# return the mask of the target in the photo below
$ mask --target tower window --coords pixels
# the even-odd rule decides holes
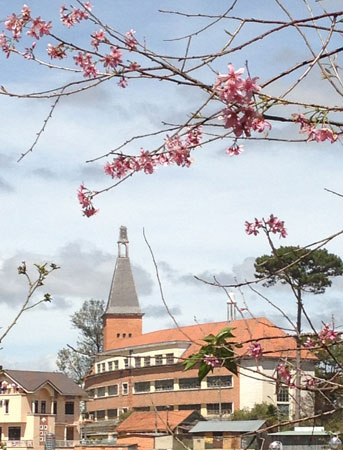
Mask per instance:
[[[122,337],[123,335],[123,338],[126,338],[126,333],[123,333]]]
[[[117,333],[117,338],[120,338],[120,333]]]

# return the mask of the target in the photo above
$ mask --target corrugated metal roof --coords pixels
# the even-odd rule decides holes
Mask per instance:
[[[274,436],[329,436],[330,434],[329,432],[325,431],[294,431],[290,430],[292,431],[287,431],[279,432],[269,433],[269,435]]]
[[[256,431],[261,428],[264,424],[265,420],[227,421],[226,419],[225,421],[211,420],[213,421],[199,422],[191,429],[190,428],[190,433],[220,432],[237,432],[239,433],[252,432]]]

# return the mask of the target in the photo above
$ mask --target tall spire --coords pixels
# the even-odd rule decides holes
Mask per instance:
[[[134,315],[142,315],[137,295],[129,257],[129,243],[127,233],[127,228],[121,225],[120,229],[118,243],[118,255],[110,291],[105,315],[123,315],[127,316]]]

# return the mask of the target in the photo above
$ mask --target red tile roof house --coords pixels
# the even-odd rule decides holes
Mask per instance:
[[[228,416],[235,410],[263,402],[272,403],[279,406],[283,414],[292,414],[294,404],[287,387],[282,387],[277,392],[275,383],[268,378],[275,375],[276,368],[282,358],[295,360],[296,341],[266,318],[259,318],[208,323],[146,333],[142,333],[142,314],[138,300],[128,254],[128,241],[126,227],[121,227],[118,245],[118,255],[107,306],[104,316],[104,351],[96,355],[93,371],[85,380],[85,388],[92,400],[87,403],[88,416],[101,426],[116,419],[120,414],[129,410],[139,411],[172,409],[178,411],[197,410],[205,417]],[[215,334],[227,326],[233,328],[236,342],[245,342],[252,339],[258,339],[262,346],[264,355],[256,368],[256,361],[247,355],[247,344],[237,351],[242,356],[238,377],[220,367],[200,382],[197,376],[197,368],[184,372],[182,361],[199,350],[203,338],[210,333]],[[302,370],[313,375],[315,358],[307,352],[302,352]]]
[[[184,450],[186,448],[192,448],[192,438],[188,432],[199,420],[203,420],[199,413],[191,411],[151,411],[149,412],[134,412],[116,428],[117,436],[117,445],[121,445],[133,443],[137,443],[139,450],[162,449]]]
[[[27,448],[38,450],[44,449],[46,436],[53,434],[57,441],[69,442],[69,447],[80,440],[80,401],[86,399],[87,393],[62,373],[15,370],[0,370],[0,441],[6,444],[6,447]]]

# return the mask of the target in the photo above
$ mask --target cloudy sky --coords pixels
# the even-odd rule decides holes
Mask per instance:
[[[50,292],[54,302],[26,313],[3,342],[0,361],[7,368],[53,370],[57,351],[68,343],[73,344],[76,338],[75,330],[70,328],[70,316],[87,298],[107,299],[117,252],[116,243],[120,225],[128,226],[131,258],[141,305],[145,313],[144,324],[145,332],[173,325],[160,298],[153,265],[143,234],[143,227],[159,264],[166,300],[180,325],[198,322],[226,320],[226,297],[223,291],[195,280],[194,275],[207,280],[217,279],[224,283],[253,278],[253,262],[255,257],[270,251],[262,236],[253,237],[245,235],[244,222],[273,213],[285,221],[289,236],[282,245],[305,245],[338,231],[343,223],[342,199],[326,192],[324,187],[343,193],[342,170],[343,156],[341,143],[290,144],[277,142],[246,142],[244,154],[231,158],[224,153],[229,142],[222,141],[194,152],[195,163],[188,169],[162,168],[150,176],[139,174],[95,200],[100,213],[89,219],[83,217],[76,199],[76,191],[81,181],[94,190],[110,185],[103,173],[105,159],[88,165],[85,161],[100,156],[135,135],[159,130],[162,122],[182,122],[205,98],[193,88],[136,80],[125,89],[118,88],[116,82],[61,100],[36,148],[18,164],[17,158],[29,148],[49,111],[52,101],[20,99],[1,96],[0,171],[1,218],[0,223],[0,325],[3,331],[11,323],[26,296],[27,288],[24,277],[17,274],[17,266],[24,260],[34,275],[33,263],[54,262],[62,268],[51,275],[41,293]],[[93,0],[94,12],[122,32],[137,29],[137,37],[159,52],[181,54],[185,51],[186,41],[165,41],[197,30],[209,21],[157,13],[157,2]],[[229,61],[241,68],[248,59],[250,72],[264,81],[289,66],[310,57],[302,41],[286,33],[219,63],[215,70],[224,71]],[[10,92],[24,93],[55,87],[71,80],[72,75],[45,69],[14,55],[7,60],[2,53],[0,83]],[[342,280],[336,280],[324,297],[306,297],[305,303],[318,326],[334,314],[337,327],[343,323],[341,303]],[[319,73],[314,70],[293,96],[317,102],[342,103],[334,91],[324,87]],[[195,40],[192,51],[196,54],[214,51],[225,42],[232,23],[228,21]],[[245,9],[246,0],[239,0],[234,14],[275,19],[285,17],[273,0],[249,2],[249,12]],[[239,305],[244,308],[246,301],[253,315],[266,315],[281,325],[283,320],[259,295],[248,289],[235,294]],[[294,301],[285,287],[260,290],[293,318],[295,311]],[[33,15],[56,21],[61,1],[31,1]],[[187,4],[187,12],[223,13],[222,0],[212,2],[189,0]],[[68,31],[60,25],[55,28],[68,39],[88,42],[92,28],[86,25]],[[2,18],[13,12],[19,12],[23,2],[0,0]],[[275,133],[284,137],[298,137],[293,127],[274,124]],[[160,144],[162,138],[154,138],[130,147],[128,151],[136,153],[141,145],[148,149]],[[343,238],[337,238],[326,248],[343,257]],[[162,8],[186,11],[184,2],[165,0]],[[284,3],[292,6],[294,17],[306,16],[301,1],[294,7],[294,0]],[[333,9],[339,2],[327,0],[324,7]],[[316,12],[320,11],[319,2],[312,2]],[[242,40],[254,32],[249,28]],[[288,86],[280,84],[277,88],[283,90]],[[212,82],[206,73],[205,82]]]

